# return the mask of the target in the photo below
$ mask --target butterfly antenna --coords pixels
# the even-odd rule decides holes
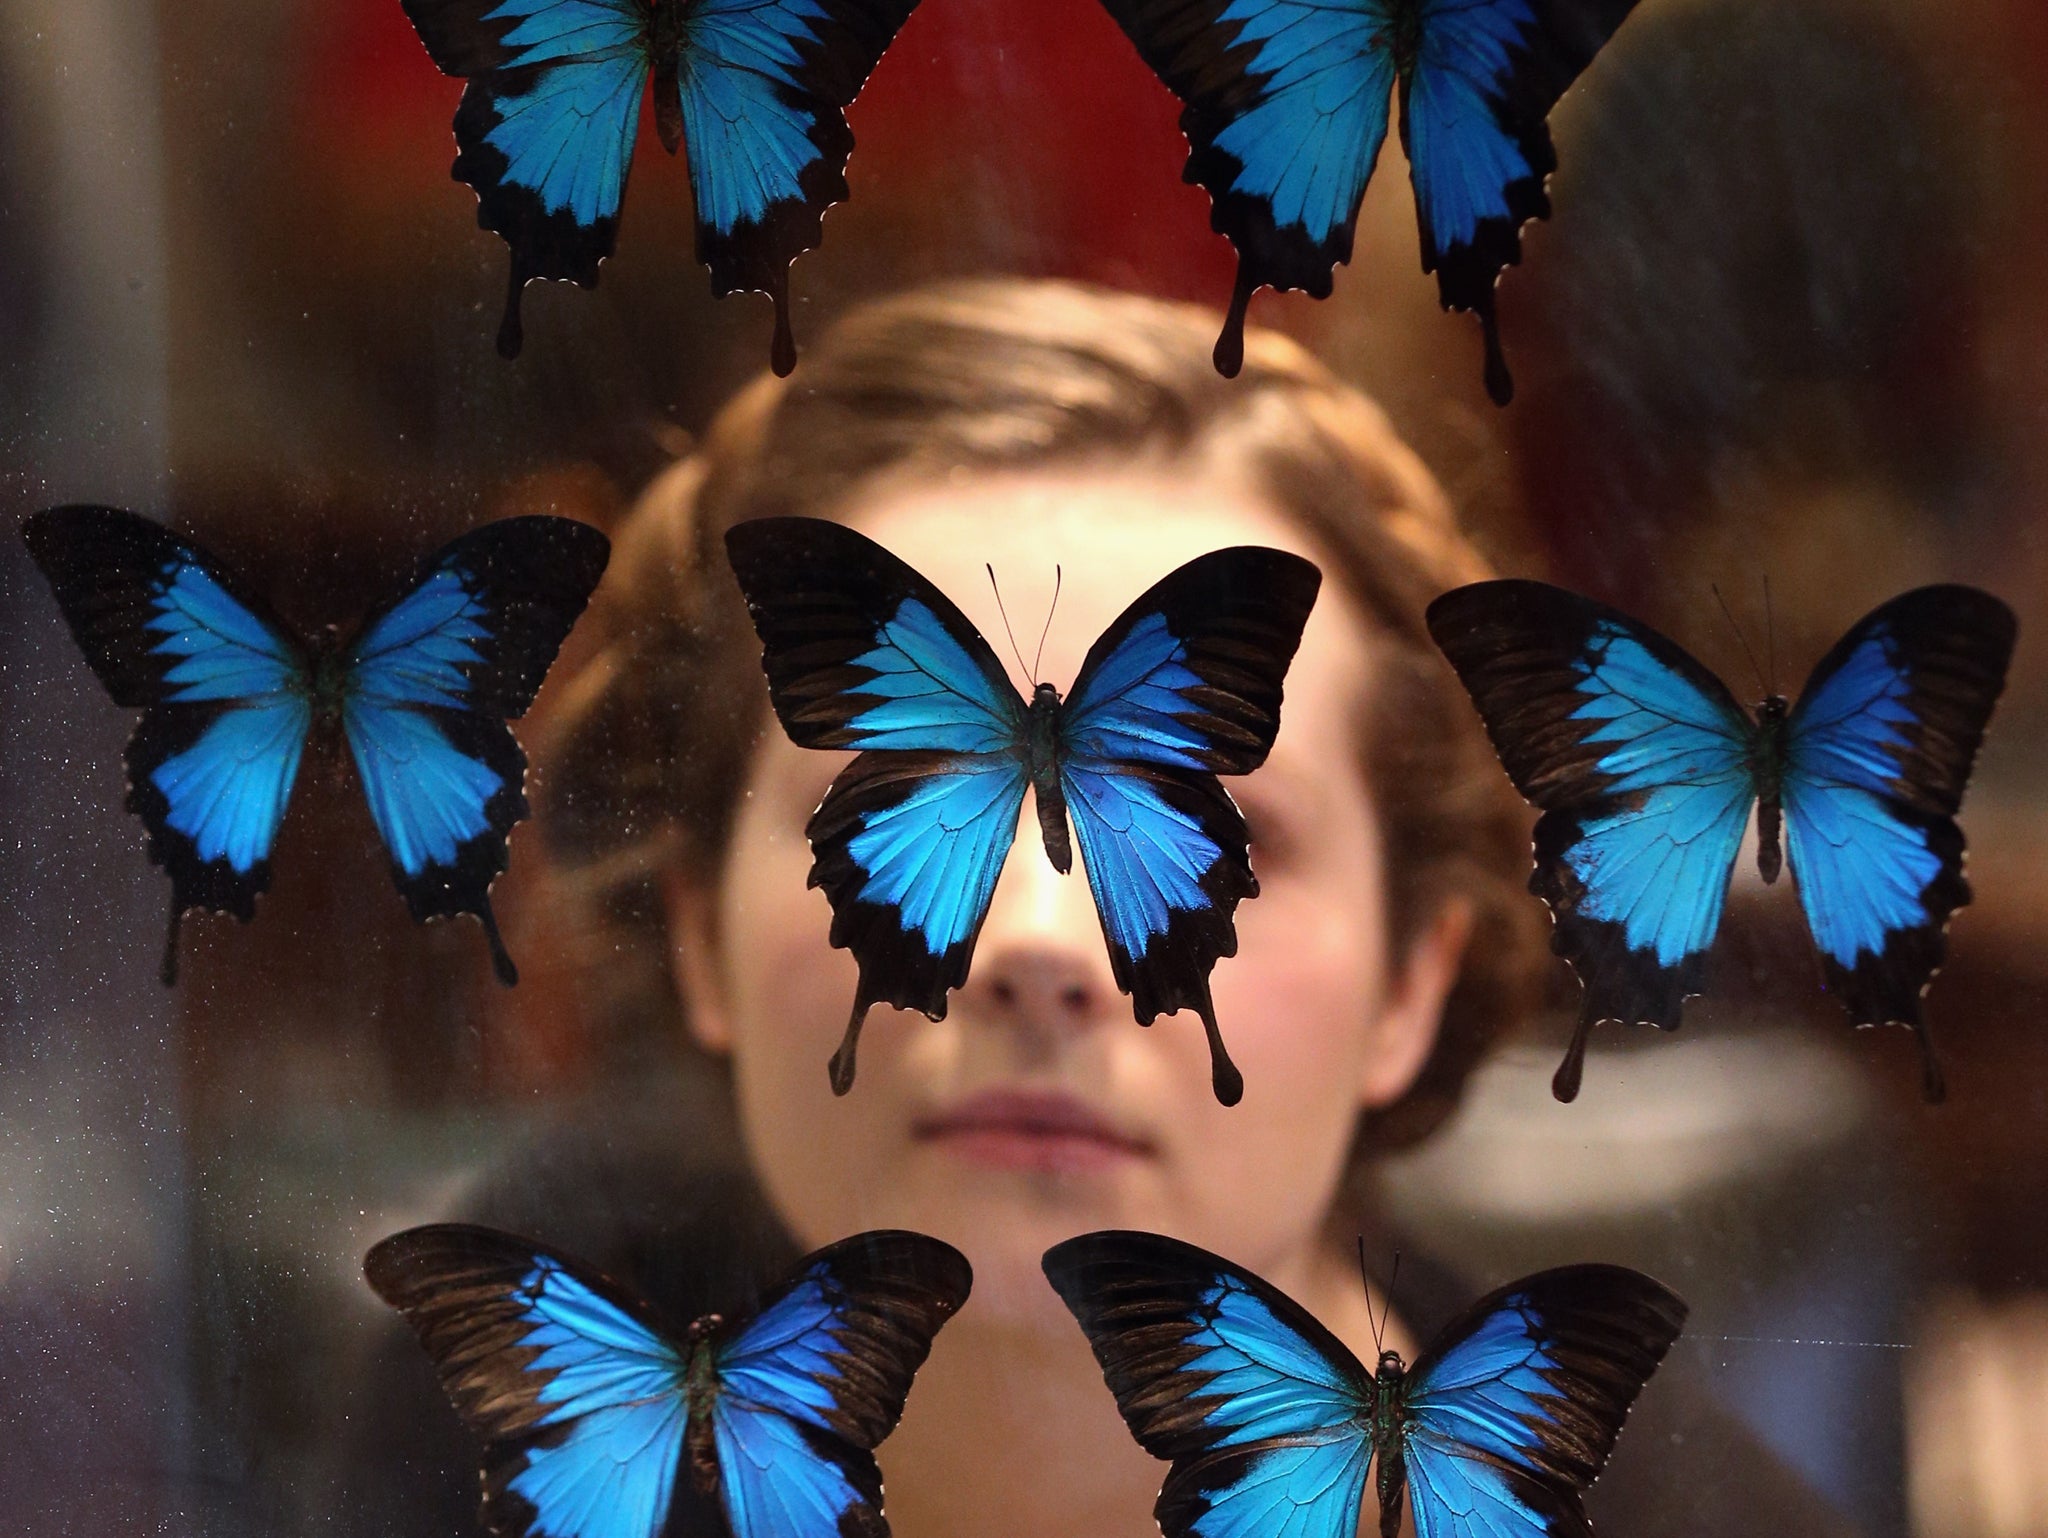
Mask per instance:
[[[1371,1289],[1366,1260],[1365,1243],[1362,1233],[1357,1238],[1358,1261],[1362,1287],[1364,1287],[1369,1326],[1373,1329],[1376,1353],[1383,1350],[1382,1337],[1382,1327],[1373,1317]]]
[[[985,563],[1005,630],[1021,670],[1025,672],[1031,688],[1035,690],[1035,670],[1026,669],[1021,653],[1014,636],[993,570],[992,564]]]
[[[1710,587],[1723,614],[1748,660],[1759,685],[1767,696],[1771,693],[1771,687],[1757,661],[1740,627],[1736,622],[1716,583]]]
[[[1039,665],[1060,594],[1063,578],[1062,568],[1056,564],[1055,590],[1030,671],[1034,689]]]

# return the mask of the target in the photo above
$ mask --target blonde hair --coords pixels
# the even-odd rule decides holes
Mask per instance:
[[[1453,899],[1471,905],[1477,937],[1446,1006],[1436,1047],[1409,1094],[1360,1126],[1360,1156],[1426,1135],[1454,1106],[1466,1077],[1496,1036],[1534,1003],[1542,918],[1524,890],[1529,825],[1452,673],[1427,638],[1421,613],[1438,592],[1488,575],[1433,479],[1373,404],[1279,334],[1250,330],[1241,376],[1224,381],[1209,361],[1215,316],[1204,310],[1053,282],[991,280],[943,284],[855,309],[822,337],[790,381],[761,377],[723,410],[697,450],[654,482],[624,525],[594,618],[606,629],[603,651],[578,679],[547,775],[553,840],[565,857],[592,871],[627,952],[642,954],[655,1008],[674,1013],[654,880],[658,867],[681,857],[707,881],[720,869],[753,744],[768,719],[757,644],[723,557],[723,531],[743,519],[788,514],[831,517],[880,476],[915,478],[1149,455],[1169,464],[1197,457],[1226,461],[1325,552],[1326,576],[1345,586],[1374,626],[1371,681],[1358,747],[1383,825],[1387,894],[1397,947]]]

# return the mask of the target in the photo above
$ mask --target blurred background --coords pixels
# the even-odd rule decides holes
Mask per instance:
[[[1710,589],[1759,637],[1767,577],[1783,689],[1868,607],[1921,581],[1976,581],[2020,609],[2023,641],[1966,808],[1974,891],[1929,1004],[1952,1099],[1929,1112],[1904,1032],[1851,1033],[1822,993],[1794,901],[1741,866],[1715,979],[1677,1038],[1603,1042],[1576,1107],[1546,1094],[1567,1011],[1486,1071],[1452,1131],[1385,1171],[1386,1211],[1474,1274],[1498,1278],[1589,1244],[1662,1273],[1695,1303],[1687,1339],[1733,1409],[1865,1531],[1935,1538],[2048,1534],[2048,555],[2048,10],[2036,0],[1647,0],[1557,113],[1556,213],[1502,282],[1503,332],[1521,394],[1506,413],[1484,403],[1476,325],[1441,313],[1417,262],[1411,193],[1391,145],[1331,301],[1261,295],[1252,319],[1291,331],[1382,403],[1444,481],[1503,569],[1560,579],[1662,626],[1750,696],[1752,675]],[[256,924],[192,915],[180,988],[155,983],[167,889],[121,805],[127,715],[106,702],[15,539],[0,546],[0,1502],[16,1533],[278,1534],[358,1530],[339,1451],[379,1409],[357,1387],[379,1312],[357,1272],[367,1243],[524,1167],[554,1179],[644,1142],[715,1187],[734,1161],[723,1109],[670,1025],[616,1005],[595,940],[557,924],[540,833],[523,827],[497,902],[526,983],[500,992],[472,925],[412,926],[345,772],[302,777]],[[606,524],[767,358],[768,301],[713,298],[692,256],[688,179],[646,132],[617,254],[597,290],[529,289],[525,356],[508,366],[491,349],[507,258],[448,171],[458,85],[435,72],[395,0],[10,0],[0,21],[0,520],[83,498],[165,515],[206,540],[303,627],[350,621],[424,550],[486,517],[545,510]],[[799,342],[851,301],[940,275],[1053,274],[1220,305],[1235,263],[1181,172],[1177,111],[1094,0],[931,0],[913,16],[853,111],[852,196],[793,274]],[[544,755],[552,689],[521,732]]]

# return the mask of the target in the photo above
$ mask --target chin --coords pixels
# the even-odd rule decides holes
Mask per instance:
[[[910,1199],[897,1208],[904,1225],[934,1234],[961,1249],[974,1268],[974,1313],[989,1325],[1072,1328],[1072,1320],[1045,1280],[1040,1262],[1047,1249],[1079,1234],[1105,1228],[1158,1226],[1154,1203],[1136,1201],[1127,1181],[983,1173],[974,1178],[915,1183]]]

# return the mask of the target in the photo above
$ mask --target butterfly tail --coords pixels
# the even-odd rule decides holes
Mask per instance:
[[[789,287],[789,269],[786,264],[770,281],[769,292],[774,310],[774,328],[771,346],[771,367],[777,377],[786,378],[793,372],[797,359],[790,310]]]
[[[1482,325],[1484,348],[1484,382],[1489,398],[1497,407],[1506,407],[1514,399],[1514,383],[1506,362],[1500,338],[1494,293],[1489,288],[1483,302],[1476,307]]]
[[[1580,1091],[1585,1057],[1591,1030],[1596,1020],[1596,1013],[1588,1007],[1582,1014],[1564,1058],[1553,1078],[1552,1089],[1554,1098],[1561,1103],[1570,1103],[1576,1099]]]
[[[165,946],[160,964],[159,975],[162,985],[168,988],[175,986],[178,974],[178,955],[183,908],[174,892],[171,905]]]
[[[1244,333],[1250,300],[1260,285],[1249,264],[1241,258],[1227,315],[1213,353],[1213,363],[1218,373],[1226,378],[1236,378],[1242,369],[1244,347]]]
[[[486,897],[478,904],[477,915],[483,927],[490,952],[494,972],[501,985],[509,988],[517,985],[519,978],[518,970],[504,942],[491,905]]]
[[[501,357],[509,361],[517,358],[523,349],[523,326],[521,314],[522,296],[530,275],[516,254],[510,261],[508,290],[500,326],[496,339],[496,348]]]
[[[1205,981],[1196,1007],[1203,1024],[1211,1059],[1212,1087],[1216,1099],[1222,1106],[1234,1106],[1242,1100],[1244,1089],[1243,1077],[1231,1059],[1221,1036],[1209,990]]]
[[[1947,1094],[1945,1076],[1934,1048],[1928,1028],[1924,1021],[1914,1022],[1913,1029],[1923,1058],[1923,1101],[1931,1106],[1945,1102]]]
[[[856,1060],[859,1038],[870,1003],[865,997],[857,996],[841,1042],[830,1061],[829,1073],[832,1090],[836,1096],[845,1096],[851,1089],[855,1079],[857,1065]]]

